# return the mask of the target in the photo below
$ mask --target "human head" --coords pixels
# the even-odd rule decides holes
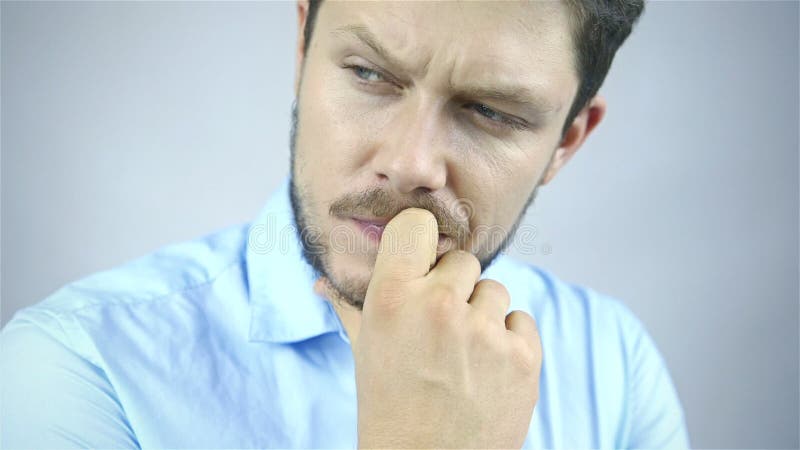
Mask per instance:
[[[376,241],[363,233],[361,220],[385,221],[408,206],[431,210],[440,226],[439,255],[455,247],[473,252],[485,268],[508,243],[539,186],[548,183],[578,149],[606,112],[604,99],[596,94],[617,48],[625,38],[642,6],[618,7],[622,2],[614,2],[615,20],[626,16],[627,31],[612,28],[605,12],[584,2],[363,2],[299,0],[298,9],[299,26],[296,81],[297,109],[293,111],[292,144],[292,203],[306,258],[320,275],[326,275],[344,298],[359,307],[365,295],[377,249]],[[595,54],[598,48],[611,52],[606,56]]]
[[[562,129],[562,135],[578,113],[597,92],[605,79],[617,51],[627,38],[644,9],[644,0],[565,0],[571,11],[571,33],[573,41],[575,64],[579,76],[580,84]],[[306,22],[303,29],[304,51],[307,50],[312,38],[316,17],[323,0],[309,0]]]

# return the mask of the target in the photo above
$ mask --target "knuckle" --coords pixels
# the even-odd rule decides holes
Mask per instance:
[[[488,318],[483,314],[470,314],[470,320],[469,329],[474,341],[482,348],[486,349],[490,349],[496,352],[504,353],[504,347],[502,341],[501,327]]]
[[[516,310],[508,313],[506,320],[506,324],[514,327],[516,332],[521,333],[528,336],[522,336],[530,339],[537,340],[539,339],[538,329],[535,321],[531,315],[521,310]]]
[[[541,360],[540,353],[536,351],[533,345],[520,336],[514,334],[511,336],[510,343],[510,352],[511,358],[518,366],[520,368],[526,371],[536,372],[539,369]]]
[[[504,300],[510,301],[510,294],[507,288],[501,283],[495,280],[491,279],[484,279],[480,281],[479,280],[478,284],[482,290],[483,290],[494,298],[498,298]]]
[[[457,266],[462,267],[466,270],[476,271],[480,271],[480,263],[476,256],[470,252],[462,249],[452,249],[447,254],[448,259],[452,260]]]
[[[440,283],[433,289],[433,297],[437,302],[442,303],[454,303],[458,301],[458,296],[457,289],[452,284],[446,283]]]
[[[488,320],[481,314],[476,314],[472,313],[474,314],[470,314],[470,324],[469,322],[471,333],[485,341],[488,336]]]
[[[438,323],[442,323],[446,321],[450,321],[456,311],[456,307],[458,302],[455,289],[447,285],[439,285],[434,289],[426,303],[426,311],[432,320]]]
[[[530,326],[532,332],[536,335],[538,340],[538,325],[535,318],[530,314],[526,312],[522,311],[518,311],[520,318],[526,321],[527,321]]]

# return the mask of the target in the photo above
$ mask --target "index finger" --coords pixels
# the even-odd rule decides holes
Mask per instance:
[[[426,275],[435,262],[438,239],[438,224],[433,214],[426,210],[417,208],[409,208],[402,211],[389,221],[383,231],[373,274],[373,279],[389,280],[402,282],[420,278]]]

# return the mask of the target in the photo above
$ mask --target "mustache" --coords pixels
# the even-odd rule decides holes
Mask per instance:
[[[432,213],[438,224],[439,233],[453,238],[459,243],[464,243],[470,233],[469,223],[473,210],[471,202],[461,199],[453,201],[448,204],[428,194],[421,194],[410,199],[399,199],[381,188],[376,188],[365,191],[346,195],[332,203],[329,209],[329,214],[335,217],[346,218],[353,216],[393,217],[407,208],[418,208],[427,210]]]

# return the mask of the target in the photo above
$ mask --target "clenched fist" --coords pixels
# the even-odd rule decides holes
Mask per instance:
[[[471,253],[459,250],[448,251],[436,264],[438,229],[434,216],[426,210],[410,208],[395,216],[385,227],[362,313],[342,300],[326,279],[318,279],[315,289],[331,300],[350,337],[355,364],[358,408],[358,440],[361,448],[519,448],[525,439],[538,396],[542,351],[535,321],[527,314],[518,310],[506,315],[510,300],[508,292],[502,284],[491,280],[480,280],[480,263]]]

